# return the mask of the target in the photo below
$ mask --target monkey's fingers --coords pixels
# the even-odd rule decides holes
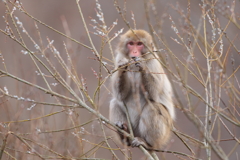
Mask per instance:
[[[136,68],[137,67],[141,67],[140,64],[141,63],[135,63]]]
[[[141,58],[139,57],[131,57],[135,62],[140,61],[141,61]]]
[[[143,63],[136,63],[135,66],[138,67],[138,68],[140,72],[145,70],[145,65],[144,67]]]
[[[126,64],[122,64],[117,67],[120,69],[124,69],[125,71],[128,67],[129,63],[124,63]]]

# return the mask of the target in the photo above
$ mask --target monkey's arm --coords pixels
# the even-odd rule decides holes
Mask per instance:
[[[109,117],[111,122],[115,123],[116,126],[123,130],[127,132],[129,132],[129,130],[127,124],[127,119],[125,114],[122,109],[123,107],[120,105],[124,105],[116,99],[112,99],[110,103],[110,110],[109,115],[110,115]],[[118,135],[119,135],[120,139],[123,143],[126,143],[129,147],[131,144],[129,138],[125,137],[121,132],[117,131]]]
[[[114,95],[117,99],[122,101],[123,100],[126,98],[129,92],[130,87],[130,83],[127,77],[128,61],[128,60],[124,58],[120,60],[119,60],[116,65],[118,70],[116,73],[114,73],[112,78],[113,92]]]
[[[150,63],[146,63],[148,64],[141,63],[140,67],[145,65],[145,68],[141,70],[142,76],[142,90],[146,92],[147,92],[147,98],[151,101],[157,102],[163,104],[167,109],[173,120],[175,117],[174,107],[172,97],[173,94],[171,84],[168,78],[159,62],[155,59]]]
[[[110,103],[110,108],[109,115],[110,121],[116,124],[119,122],[119,121],[124,123],[125,121],[126,123],[126,116],[122,109],[124,107],[121,107],[121,102],[120,102],[115,98],[113,98]]]
[[[149,62],[143,61],[145,60],[139,59],[141,60],[135,60],[135,66],[138,67],[139,72],[141,72],[142,86],[143,93],[147,93],[147,98],[154,101],[159,102],[159,94],[161,94],[160,91],[162,91],[163,86],[163,82],[165,78],[166,78],[163,70],[160,64],[156,60],[152,60]]]

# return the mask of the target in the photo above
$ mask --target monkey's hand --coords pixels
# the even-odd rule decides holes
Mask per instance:
[[[125,58],[124,58],[119,61],[118,62],[118,68],[123,71],[125,72],[127,69],[129,65],[129,61]]]
[[[141,71],[145,70],[146,66],[146,65],[142,58],[138,57],[132,57],[132,59],[133,61],[130,69],[133,71]]]

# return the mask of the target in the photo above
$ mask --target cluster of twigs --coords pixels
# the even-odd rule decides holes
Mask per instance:
[[[5,28],[0,28],[1,40],[7,39],[1,43],[1,47],[12,47],[7,43],[12,43],[18,49],[11,53],[5,52],[0,48],[0,59],[2,63],[0,69],[0,111],[0,159],[135,159],[146,156],[150,159],[156,159],[142,145],[139,150],[133,150],[117,145],[108,130],[118,130],[133,139],[133,136],[119,129],[107,119],[108,99],[111,95],[111,89],[108,83],[111,76],[116,70],[113,66],[114,56],[112,42],[122,33],[124,29],[115,29],[120,26],[126,30],[137,28],[136,13],[128,11],[128,1],[120,2],[116,0],[112,2],[100,2],[96,0],[95,14],[97,19],[85,15],[82,7],[83,1],[75,0],[79,16],[82,22],[83,30],[86,35],[87,43],[72,38],[66,18],[62,17],[62,25],[65,32],[60,31],[52,27],[35,17],[25,9],[20,0],[4,0],[0,3],[5,5],[5,12],[1,21]],[[240,109],[239,56],[240,52],[239,41],[240,26],[239,22],[240,12],[236,7],[240,3],[235,0],[228,2],[223,0],[219,1],[202,0],[198,6],[201,12],[194,12],[191,7],[197,3],[188,0],[187,5],[181,8],[178,3],[165,6],[173,13],[164,12],[161,17],[158,9],[159,3],[154,0],[144,0],[144,8],[140,11],[145,13],[147,28],[153,37],[162,64],[172,83],[174,89],[177,112],[177,118],[173,131],[174,135],[170,144],[163,150],[159,150],[158,154],[163,159],[240,159],[240,139],[239,135],[240,129]],[[116,20],[110,26],[108,19],[103,16],[105,11],[101,8],[106,3],[111,3],[120,20]],[[60,50],[51,38],[42,36],[43,27],[60,36],[66,38],[62,45],[64,49]],[[81,46],[91,56],[83,60],[72,48],[72,43]],[[85,70],[90,69],[91,73],[78,72],[80,63],[84,63]],[[29,19],[34,27],[34,35],[27,25],[23,18]],[[84,61],[94,60],[94,68]],[[90,74],[95,77],[94,81],[85,78]],[[21,59],[22,63],[17,59],[13,60],[12,56]],[[97,36],[99,41],[93,40],[93,36]],[[167,25],[167,33],[165,33],[164,25]],[[198,20],[192,19],[198,16]],[[140,151],[144,154],[136,154]],[[124,22],[118,25],[119,21]]]

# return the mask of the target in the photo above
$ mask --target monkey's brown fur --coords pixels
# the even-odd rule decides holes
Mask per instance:
[[[157,54],[153,50],[155,49],[153,44],[151,35],[143,30],[133,30],[134,33],[130,30],[120,37],[120,41],[117,47],[116,51],[115,68],[119,70],[112,75],[113,97],[110,103],[110,120],[119,127],[127,131],[129,130],[128,123],[126,117],[126,110],[125,105],[127,107],[135,139],[131,142],[119,133],[122,142],[127,142],[127,145],[137,146],[142,145],[149,149],[159,149],[168,142],[170,135],[170,128],[172,127],[173,119],[175,118],[174,107],[172,97],[172,90],[171,85],[160,63],[159,62]],[[138,52],[142,53],[137,57],[130,57],[130,49],[127,47],[129,42],[142,42],[145,46]]]

